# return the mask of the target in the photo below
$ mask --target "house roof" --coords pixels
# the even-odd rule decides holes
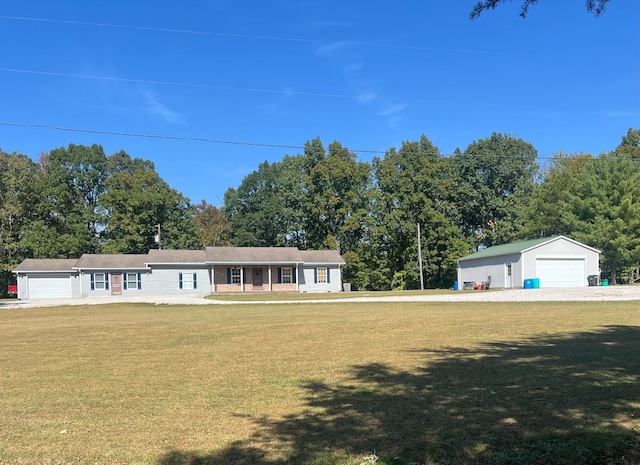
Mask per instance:
[[[599,253],[599,251],[564,236],[552,236],[554,237],[540,238],[518,242],[494,246],[488,248],[477,252],[459,259],[458,262],[476,259],[502,256],[522,253],[529,250],[547,243],[560,239],[564,239],[582,246]]]
[[[138,269],[145,268],[145,262],[148,257],[146,254],[83,254],[80,259],[77,260],[73,268],[80,269]]]
[[[300,252],[302,259],[301,261],[307,263],[333,263],[344,264],[346,263],[337,250],[306,250]]]
[[[77,261],[77,259],[37,259],[27,258],[12,270],[17,273],[22,272],[70,272],[74,271],[73,268]]]
[[[149,255],[144,256],[146,263],[152,264],[171,263],[204,263],[206,260],[206,254],[205,250],[169,250],[165,249],[161,250],[157,249],[151,249],[148,254]]]
[[[310,262],[311,263],[329,263],[344,264],[344,261],[337,251],[332,250],[316,251],[301,251],[295,247],[208,247],[206,250],[206,262],[214,264],[230,264],[234,263],[247,264],[294,263]]]
[[[153,249],[147,254],[84,254],[78,259],[26,259],[12,271],[17,272],[47,272],[60,271],[71,272],[79,270],[114,270],[143,269],[154,264],[230,264],[289,264],[302,263],[343,265],[345,262],[336,250],[302,251],[294,247],[209,247],[204,250],[163,250]]]

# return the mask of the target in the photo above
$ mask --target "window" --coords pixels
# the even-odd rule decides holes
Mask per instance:
[[[234,284],[241,284],[241,268],[231,268],[231,283]]]
[[[281,272],[282,274],[282,281],[280,281],[284,284],[290,284],[293,282],[292,277],[292,268],[282,268]]]
[[[328,272],[327,273],[327,268],[318,268],[317,271],[317,283],[326,283],[328,282],[327,278]]]
[[[179,289],[197,289],[197,274],[194,272],[188,272],[184,273],[179,273]]]
[[[126,272],[124,285],[125,289],[140,289],[141,287],[140,276],[138,273],[127,273]]]
[[[109,290],[109,275],[106,273],[96,273],[91,275],[91,290]]]

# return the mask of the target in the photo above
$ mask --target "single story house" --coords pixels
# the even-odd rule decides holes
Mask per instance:
[[[600,251],[564,236],[542,238],[490,247],[462,258],[458,260],[458,282],[461,288],[467,282],[480,283],[490,281],[490,288],[524,288],[526,279],[536,280],[541,288],[550,287],[588,287],[588,276],[599,275],[599,259]]]
[[[76,297],[105,295],[162,294],[199,294],[253,292],[338,292],[342,290],[342,270],[345,262],[336,250],[311,251],[290,247],[209,247],[203,250],[150,250],[148,254],[84,254],[78,259],[26,259],[12,271],[17,275],[18,299]]]

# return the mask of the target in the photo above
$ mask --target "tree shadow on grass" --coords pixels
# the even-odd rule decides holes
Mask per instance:
[[[416,351],[418,369],[404,372],[382,364],[371,364],[352,367],[350,381],[333,386],[313,381],[306,385],[306,414],[274,420],[269,418],[255,418],[256,429],[251,445],[237,444],[209,454],[173,451],[160,458],[158,465],[210,465],[251,463],[261,465],[341,463],[320,457],[347,451],[357,456],[372,454],[401,457],[408,462],[460,464],[640,464],[640,327],[612,326],[595,332],[537,337],[513,342],[487,343],[474,350],[453,348],[435,351],[430,350]],[[263,445],[274,441],[289,446],[286,459],[271,459]]]

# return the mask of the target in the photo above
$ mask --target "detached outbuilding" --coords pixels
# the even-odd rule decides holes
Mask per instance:
[[[600,251],[587,245],[563,236],[543,238],[490,247],[458,260],[458,281],[461,287],[468,282],[480,283],[490,281],[490,288],[523,288],[526,280],[535,280],[541,288],[556,287],[585,287],[589,285],[588,276],[599,275],[599,259]]]

